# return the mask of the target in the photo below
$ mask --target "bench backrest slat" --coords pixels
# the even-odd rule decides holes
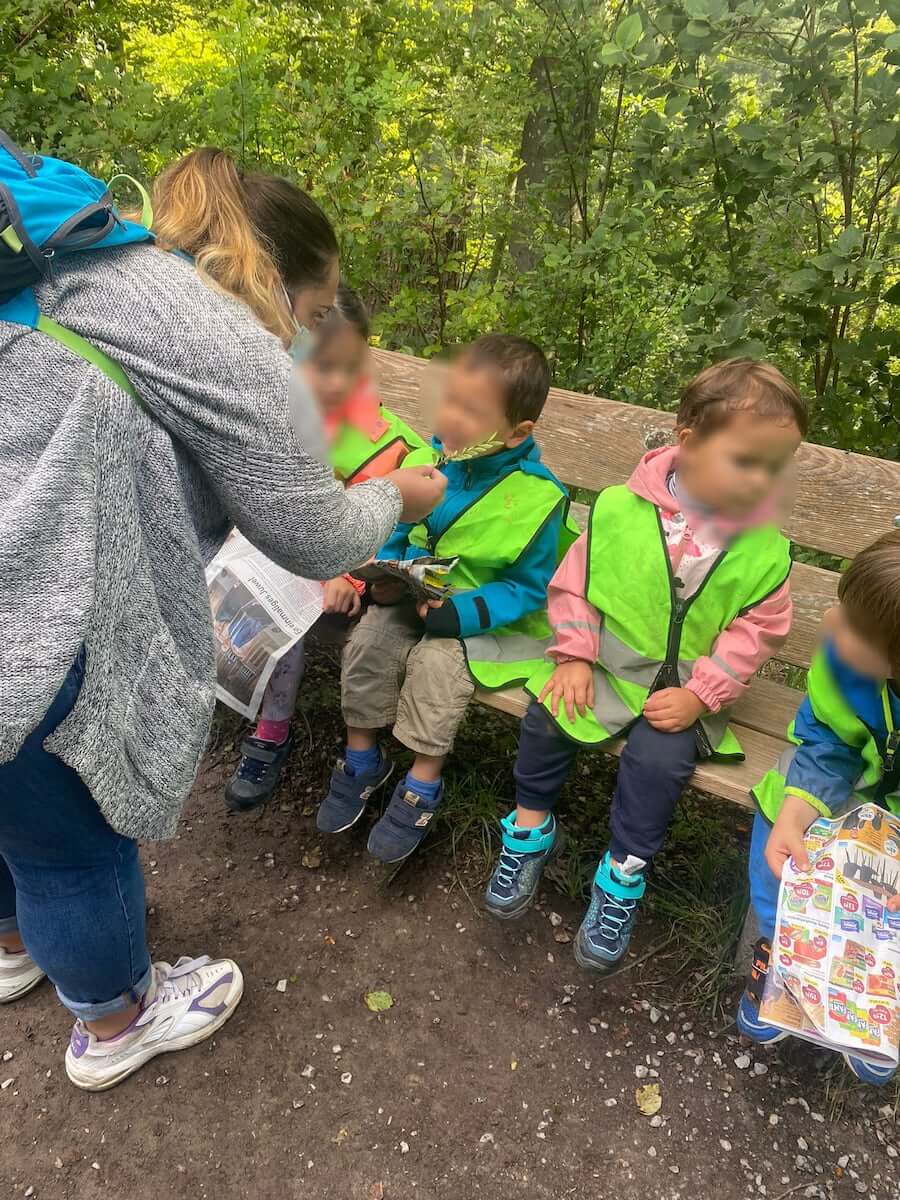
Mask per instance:
[[[900,464],[805,442],[797,456],[797,497],[784,530],[797,544],[850,558],[876,537],[892,527],[894,517],[900,513]],[[673,414],[553,388],[539,426],[539,438],[546,463],[569,485],[597,490],[626,480],[653,435],[665,436],[674,424]],[[424,435],[429,432],[423,424],[419,393],[426,360],[392,352],[376,351],[379,385],[384,402]]]

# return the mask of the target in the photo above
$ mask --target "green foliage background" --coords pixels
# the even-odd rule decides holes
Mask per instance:
[[[380,344],[426,354],[494,327],[532,335],[553,354],[557,384],[646,404],[672,406],[682,379],[711,357],[739,353],[771,357],[800,384],[814,407],[814,439],[892,458],[900,457],[900,280],[898,257],[900,0],[674,0],[641,4],[556,0],[312,0],[307,4],[242,0],[204,5],[173,0],[0,0],[0,124],[25,144],[73,158],[102,175],[122,169],[151,176],[175,156],[203,142],[226,146],[245,164],[295,177],[321,200],[341,233],[345,272],[373,305]]]

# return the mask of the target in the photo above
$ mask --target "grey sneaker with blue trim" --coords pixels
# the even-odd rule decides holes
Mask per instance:
[[[544,870],[556,857],[561,849],[563,837],[561,830],[552,814],[542,827],[531,829],[520,828],[515,823],[514,812],[501,820],[502,846],[500,855],[485,894],[485,906],[492,915],[502,920],[512,920],[524,914],[535,899]]]
[[[387,782],[394,770],[393,762],[382,752],[378,767],[371,771],[354,771],[343,759],[339,759],[333,769],[329,791],[319,807],[317,815],[317,828],[324,833],[338,834],[349,829],[361,818],[372,795]]]
[[[640,900],[646,890],[645,869],[647,864],[644,860],[629,855],[621,865],[614,864],[608,851],[599,864],[593,881],[591,903],[580,927],[574,945],[575,959],[585,969],[601,972],[610,972],[621,962],[627,951]]]

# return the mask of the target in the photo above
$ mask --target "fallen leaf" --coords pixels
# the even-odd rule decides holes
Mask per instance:
[[[312,869],[316,869],[320,867],[322,859],[322,852],[320,847],[316,846],[305,852],[302,856],[301,861],[303,866]]]
[[[635,1098],[638,1108],[643,1115],[650,1117],[655,1115],[660,1109],[662,1105],[662,1100],[659,1083],[651,1083],[636,1089]]]
[[[394,1002],[392,995],[388,992],[384,991],[372,991],[365,994],[365,1003],[369,1010],[376,1013],[384,1012],[392,1007]]]
[[[385,1193],[383,1182],[379,1182],[373,1183],[370,1187],[367,1200],[384,1200]]]
[[[349,1135],[349,1130],[345,1127],[341,1127],[335,1137],[331,1139],[333,1144],[340,1145]]]

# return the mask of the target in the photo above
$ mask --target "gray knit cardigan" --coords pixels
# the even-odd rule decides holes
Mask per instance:
[[[93,342],[122,364],[142,400],[140,406],[98,370],[41,333],[0,321],[0,762],[10,761],[44,715],[83,643],[86,648],[86,676],[75,710],[46,744],[83,778],[110,824],[128,837],[156,838],[172,835],[207,741],[214,704],[214,653],[204,567],[234,524],[274,561],[303,576],[328,579],[365,560],[387,539],[400,514],[400,493],[387,481],[373,481],[344,492],[328,467],[300,445],[291,412],[299,387],[285,352],[240,304],[207,288],[190,265],[149,245],[77,254],[61,262],[54,281],[38,289],[43,311]]]

